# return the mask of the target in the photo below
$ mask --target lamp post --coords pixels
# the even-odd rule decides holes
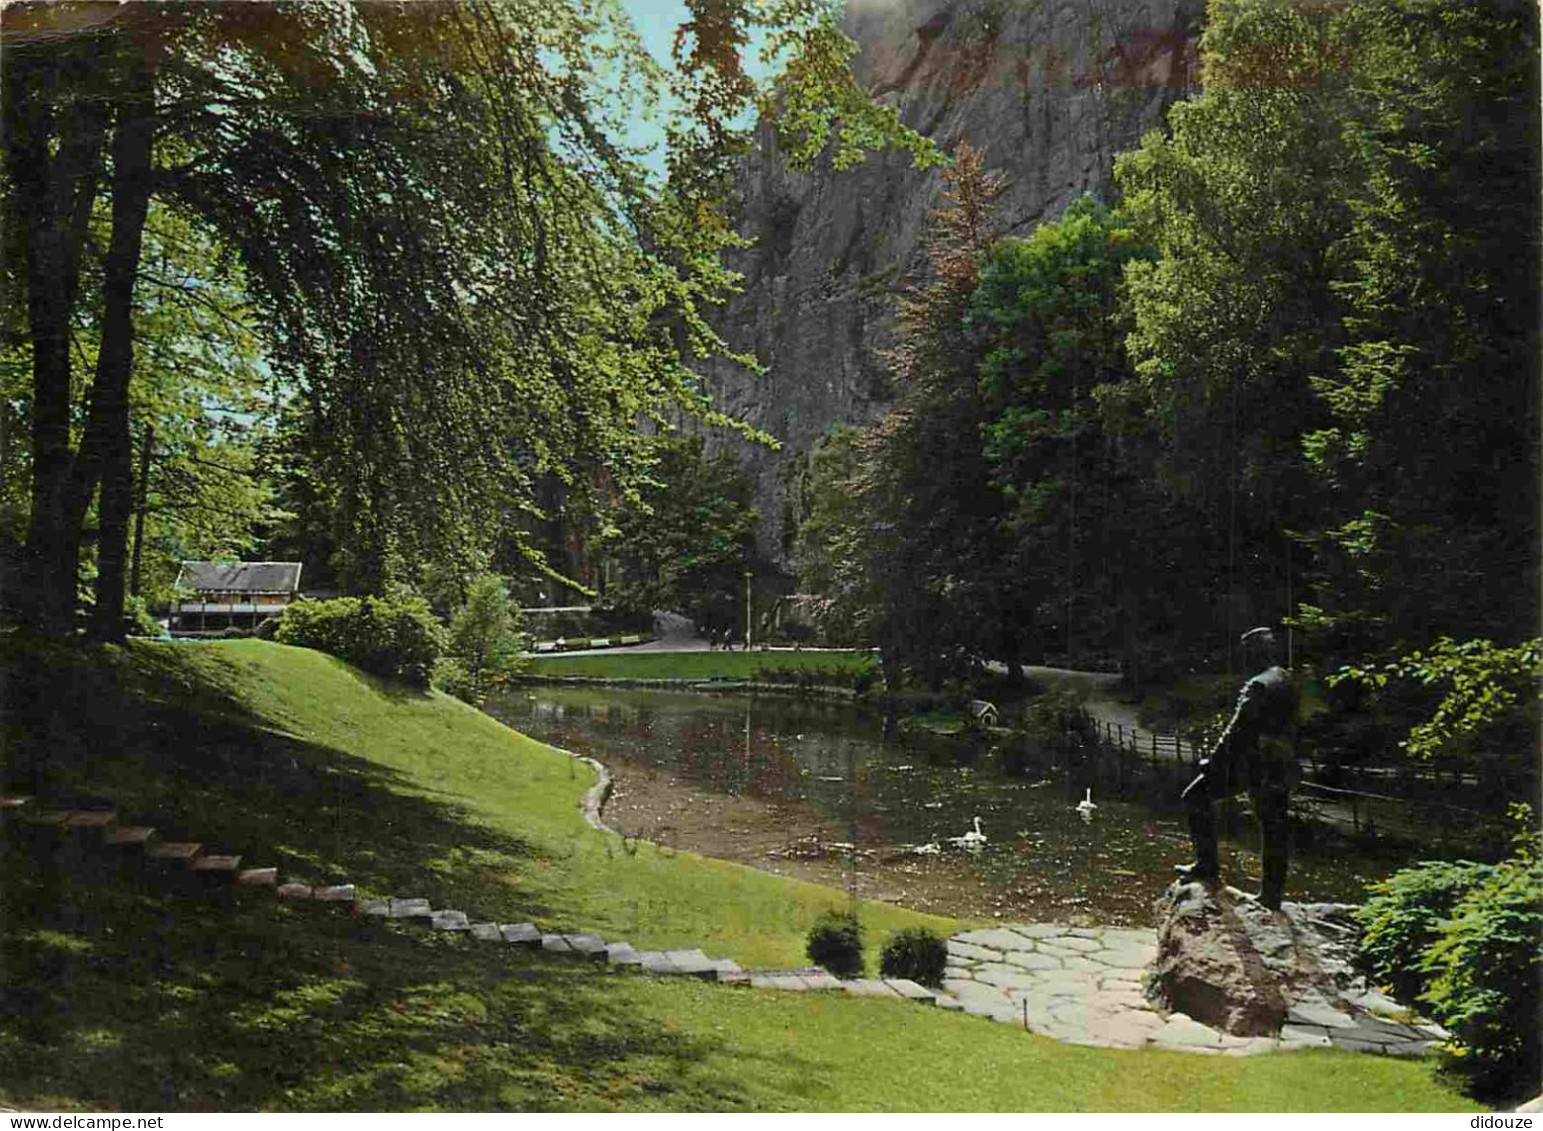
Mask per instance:
[[[749,652],[752,642],[752,572],[748,568],[744,571],[745,593],[745,650]]]

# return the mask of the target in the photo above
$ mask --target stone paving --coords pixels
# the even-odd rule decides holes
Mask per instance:
[[[1373,991],[1361,993],[1355,1013],[1341,1011],[1319,995],[1309,995],[1291,1008],[1287,1023],[1277,1037],[1237,1037],[1207,1026],[1182,1013],[1160,1014],[1146,999],[1143,988],[1147,967],[1157,953],[1156,931],[1150,929],[1067,927],[1045,923],[966,931],[948,940],[948,965],[943,987],[966,1011],[1071,1043],[1118,1048],[1154,1047],[1207,1054],[1242,1055],[1319,1046],[1406,1056],[1422,1056],[1448,1035],[1427,1021],[1408,1025],[1394,1018],[1408,1016],[1399,1004]]]

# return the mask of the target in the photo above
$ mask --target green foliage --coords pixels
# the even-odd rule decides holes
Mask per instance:
[[[779,663],[763,663],[754,670],[752,678],[760,682],[788,684],[799,687],[829,686],[850,688],[860,695],[864,695],[871,689],[877,673],[871,664],[852,666],[812,666],[805,664]]]
[[[1333,286],[1343,305],[1344,344],[1336,363],[1313,375],[1312,385],[1329,418],[1303,437],[1307,459],[1333,490],[1317,547],[1327,573],[1317,601],[1327,618],[1394,651],[1443,635],[1504,638],[1537,621],[1537,591],[1532,584],[1495,584],[1495,577],[1531,577],[1537,569],[1538,247],[1513,237],[1539,226],[1537,22],[1534,6],[1494,0],[1450,6],[1427,0],[1383,0],[1346,6],[1337,21],[1347,55],[1342,138],[1356,166],[1340,190],[1354,209],[1343,272]]]
[[[1359,946],[1359,962],[1376,983],[1388,986],[1399,1000],[1412,1003],[1425,992],[1430,976],[1420,967],[1424,956],[1440,934],[1441,927],[1464,896],[1482,884],[1493,872],[1493,866],[1474,862],[1429,861],[1403,870],[1368,888],[1368,898],[1356,914],[1363,931]]]
[[[838,977],[853,977],[862,973],[863,967],[862,929],[855,915],[850,912],[825,910],[816,920],[807,937],[806,953],[810,960]]]
[[[596,552],[614,559],[620,576],[605,589],[604,600],[609,608],[641,616],[654,609],[679,610],[707,630],[743,623],[743,574],[750,564],[753,532],[758,515],[752,504],[753,487],[735,459],[727,454],[705,457],[701,436],[664,435],[654,438],[648,446],[648,480],[635,500],[624,500],[594,541]]]
[[[288,606],[274,635],[277,642],[324,651],[373,674],[396,679],[415,686],[428,686],[432,670],[444,647],[444,630],[421,597],[362,597],[321,601],[301,600]]]
[[[1530,827],[1518,839],[1517,851],[1461,896],[1421,963],[1430,987],[1422,997],[1435,1019],[1450,1031],[1464,1068],[1482,1092],[1505,1090],[1528,1095],[1543,1066],[1543,839]],[[1523,820],[1531,824],[1531,809],[1520,805]]]
[[[1358,916],[1363,928],[1359,960],[1376,980],[1391,987],[1402,1000],[1422,1002],[1432,1017],[1452,1033],[1451,1047],[1459,1065],[1481,1094],[1523,1093],[1543,1066],[1543,834],[1538,833],[1530,806],[1517,803],[1510,811],[1518,826],[1513,855],[1497,864],[1429,862],[1400,872],[1373,887]]]
[[[237,430],[245,409],[199,403],[199,382],[258,372],[304,398],[285,494],[309,510],[284,536],[324,534],[344,589],[358,594],[468,568],[496,547],[539,572],[547,566],[529,527],[541,489],[553,483],[581,497],[599,480],[634,500],[647,475],[646,428],[684,417],[755,432],[713,410],[691,365],[715,354],[756,366],[725,347],[704,316],[735,284],[718,255],[740,244],[721,208],[730,163],[745,147],[753,105],[785,123],[791,157],[807,165],[833,137],[837,164],[850,164],[865,145],[901,145],[922,164],[936,159],[932,145],[868,99],[848,65],[855,48],[822,0],[695,4],[677,39],[678,72],[660,67],[617,5],[541,0],[529,4],[140,6],[84,28],[40,8],[36,33],[7,42],[4,102],[6,301],[5,397],[20,401],[30,443],[0,440],[5,469],[0,524],[18,542],[30,615],[56,633],[69,628],[93,490],[100,489],[98,622],[116,624],[130,502],[130,369],[155,380],[162,401],[182,407],[176,446],[223,469],[195,505],[232,501],[228,538],[249,540],[254,519],[279,519],[241,450],[199,451]],[[616,138],[669,102],[667,184]],[[759,28],[781,67],[774,84],[748,80],[740,54]],[[184,237],[199,261],[168,272],[164,234]],[[164,508],[189,505],[190,492],[166,490]]]
[[[907,978],[926,986],[941,986],[947,962],[947,942],[939,935],[925,928],[906,928],[893,935],[885,945],[881,954],[880,975],[887,978]]]
[[[442,656],[435,660],[431,672],[431,686],[474,706],[480,706],[488,692],[492,682],[473,675],[459,658],[452,656]]]
[[[1093,740],[1098,733],[1096,725],[1083,704],[1081,694],[1066,690],[1050,690],[1036,695],[1024,708],[1021,725],[1031,735],[1044,741],[1058,742],[1073,734],[1085,740]]]
[[[1524,731],[1536,712],[1540,692],[1539,680],[1543,675],[1543,637],[1510,647],[1500,647],[1485,639],[1458,642],[1444,636],[1429,647],[1377,667],[1346,666],[1328,677],[1330,687],[1347,681],[1378,689],[1388,687],[1390,680],[1402,680],[1442,689],[1442,697],[1430,718],[1414,725],[1400,745],[1415,757],[1428,758],[1458,740],[1469,738],[1505,722],[1522,722]]]
[[[455,613],[449,625],[445,650],[447,655],[456,659],[473,679],[486,680],[513,672],[521,666],[520,655],[525,639],[521,632],[520,608],[511,600],[505,581],[495,574],[482,574],[472,581],[464,603]]]
[[[879,599],[866,566],[865,504],[860,486],[861,464],[858,430],[836,426],[815,445],[802,465],[797,493],[799,523],[796,537],[798,578],[802,591],[812,597],[809,612],[821,643],[830,646],[855,646],[868,642],[870,624]]]

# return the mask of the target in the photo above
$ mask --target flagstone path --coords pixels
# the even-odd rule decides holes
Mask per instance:
[[[1444,1030],[1429,1023],[1406,1024],[1396,1018],[1409,1016],[1401,1005],[1375,992],[1364,992],[1348,1013],[1313,993],[1291,1007],[1287,1023],[1275,1037],[1239,1037],[1216,1030],[1181,1013],[1162,1014],[1144,997],[1146,969],[1158,950],[1154,929],[1069,927],[1050,924],[1031,924],[963,932],[948,940],[948,965],[942,987],[964,1010],[1071,1043],[1130,1048],[1152,1046],[1187,1052],[1240,1055],[1318,1046],[1405,1056],[1422,1056],[1448,1037]]]

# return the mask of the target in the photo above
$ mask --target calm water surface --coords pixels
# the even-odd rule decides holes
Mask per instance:
[[[1022,739],[903,733],[870,708],[785,697],[751,697],[658,691],[527,686],[508,689],[487,707],[523,734],[605,761],[619,782],[606,820],[623,832],[830,883],[926,910],[969,916],[1116,923],[1150,923],[1152,903],[1190,852],[1177,795],[1190,773],[1179,766],[1152,767],[1125,757],[1034,744]],[[1289,899],[1361,901],[1365,884],[1411,861],[1398,855],[1370,858],[1323,833],[1299,828],[1293,856]],[[1245,808],[1234,802],[1222,811],[1224,873],[1241,886],[1258,885],[1257,830]],[[953,846],[948,840],[970,831],[977,816],[986,839],[976,852]],[[1090,788],[1096,809],[1087,816],[1076,809]]]

